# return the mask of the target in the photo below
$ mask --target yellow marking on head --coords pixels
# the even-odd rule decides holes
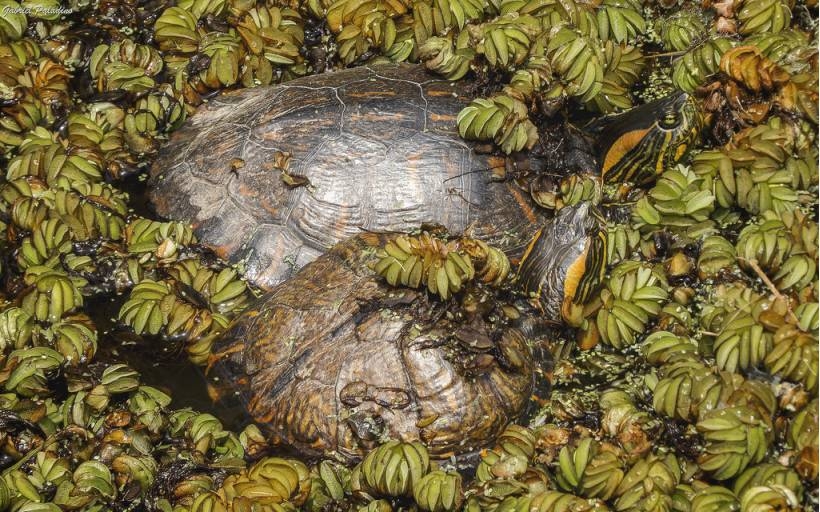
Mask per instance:
[[[640,142],[650,129],[644,129],[642,130],[635,130],[627,132],[617,139],[607,151],[604,160],[602,170],[604,174],[606,173],[621,161],[624,156]]]
[[[536,231],[526,248],[520,260],[519,268],[523,266],[527,260],[537,242],[541,237],[543,232],[543,228]]]
[[[661,145],[657,155],[657,159],[655,163],[655,170],[656,176],[661,175],[664,171],[665,164],[665,160],[664,155],[668,152],[670,143],[673,138],[673,133],[670,131],[664,133],[662,145]]]
[[[675,161],[679,161],[682,158],[686,151],[688,147],[686,143],[681,143],[677,148],[675,154]]]
[[[586,270],[586,263],[587,255],[590,249],[591,244],[587,243],[583,251],[575,261],[571,263],[567,270],[566,276],[564,281],[564,285],[562,307],[562,315],[565,319],[571,317],[573,298],[581,280]]]

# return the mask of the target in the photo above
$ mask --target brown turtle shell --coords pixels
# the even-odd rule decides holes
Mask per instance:
[[[465,85],[434,78],[419,66],[402,64],[355,68],[303,78],[273,87],[245,89],[220,95],[198,111],[165,145],[151,170],[149,198],[160,216],[192,222],[199,240],[214,249],[220,257],[245,264],[247,278],[266,289],[272,287],[342,239],[364,232],[406,232],[424,223],[439,223],[455,234],[471,227],[473,234],[508,250],[522,249],[544,218],[527,195],[512,182],[493,182],[491,169],[505,166],[505,158],[477,152],[457,135],[455,118],[469,100]],[[304,185],[294,187],[285,182],[277,152],[291,154],[287,171]]]
[[[420,291],[390,287],[369,268],[377,258],[374,250],[385,243],[388,235],[362,234],[339,244],[274,289],[235,321],[213,346],[213,371],[238,387],[250,414],[274,438],[308,455],[327,456],[335,452],[349,459],[360,456],[381,439],[423,440],[436,458],[473,451],[489,444],[507,424],[520,416],[533,390],[535,364],[529,341],[521,330],[504,325],[493,295],[478,287],[466,292],[473,300],[441,302]]]

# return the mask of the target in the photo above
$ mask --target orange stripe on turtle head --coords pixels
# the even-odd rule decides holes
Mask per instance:
[[[646,129],[629,131],[625,133],[615,141],[607,151],[604,158],[602,169],[602,174],[604,175],[619,163],[628,152],[638,145],[649,130],[648,128]]]
[[[587,244],[583,251],[575,261],[571,263],[567,270],[566,276],[564,281],[564,285],[562,307],[562,315],[568,322],[572,316],[572,311],[573,299],[580,282],[583,277],[586,270],[586,263],[587,255],[590,249],[590,244]]]

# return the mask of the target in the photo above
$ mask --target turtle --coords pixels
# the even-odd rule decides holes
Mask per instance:
[[[447,301],[409,287],[392,287],[374,271],[380,248],[398,235],[367,232],[343,240],[273,289],[246,310],[214,341],[208,372],[224,384],[216,393],[239,394],[250,416],[268,434],[273,444],[285,444],[307,457],[334,457],[353,462],[384,439],[422,440],[436,459],[472,453],[488,445],[510,422],[520,419],[535,389],[544,390],[547,385],[539,375],[549,364],[548,351],[541,340],[546,324],[523,321],[543,318],[539,311],[520,304],[515,310],[531,314],[508,313],[516,302],[490,286],[475,282]],[[602,219],[585,203],[564,208],[539,228],[522,263],[519,279],[553,282],[542,291],[550,297],[560,299],[566,292],[560,283],[577,281],[566,276],[581,273],[590,252],[606,229]]]
[[[565,165],[582,171],[603,173],[614,180],[650,174],[680,156],[697,132],[702,120],[690,97],[680,94],[631,110],[623,121],[612,120],[613,129],[600,130],[599,143],[584,150],[584,139],[565,132],[572,144],[563,142],[563,134],[552,145],[539,143],[542,150],[506,157],[487,151],[485,146],[459,138],[455,118],[472,97],[468,84],[435,78],[420,65],[386,64],[357,67],[301,78],[277,86],[229,91],[208,102],[165,144],[151,168],[148,195],[158,216],[192,223],[198,239],[224,259],[241,266],[249,282],[268,290],[341,240],[364,231],[404,232],[426,223],[439,224],[456,234],[469,228],[474,235],[518,257],[536,230],[551,214],[536,204],[526,179]]]

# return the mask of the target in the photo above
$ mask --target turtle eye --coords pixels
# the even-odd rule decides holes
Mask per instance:
[[[678,112],[674,110],[666,110],[660,118],[659,122],[661,127],[665,129],[671,129],[677,127],[680,123],[680,116]]]

